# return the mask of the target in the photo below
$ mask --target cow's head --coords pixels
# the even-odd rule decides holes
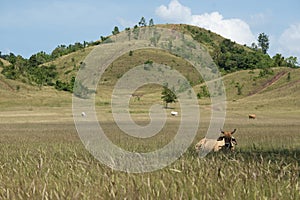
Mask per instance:
[[[227,149],[234,150],[234,145],[237,145],[237,143],[235,139],[232,135],[236,132],[236,129],[235,129],[232,131],[223,131],[221,128],[220,130],[223,135],[218,138],[218,140],[223,140],[224,138],[225,144],[224,148]]]
[[[235,129],[232,131],[223,131],[221,128],[220,130],[221,132],[225,138],[231,138],[232,136],[236,131],[236,129]]]

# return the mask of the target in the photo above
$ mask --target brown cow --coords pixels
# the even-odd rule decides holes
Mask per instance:
[[[210,146],[212,147],[214,152],[216,152],[220,150],[229,150],[233,151],[234,150],[234,146],[237,145],[237,141],[236,140],[232,135],[233,134],[236,132],[236,128],[232,131],[227,132],[220,130],[223,135],[221,136],[216,140],[205,138],[201,139],[195,146],[196,151],[198,151],[198,153],[201,149],[206,148]]]
[[[254,114],[249,114],[249,119],[255,119],[256,117],[256,115]]]

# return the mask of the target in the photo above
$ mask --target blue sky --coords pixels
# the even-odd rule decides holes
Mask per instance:
[[[253,0],[249,1],[233,0],[160,0],[143,1],[133,0],[129,1],[113,0],[109,1],[93,0],[38,0],[0,0],[0,51],[4,54],[11,52],[27,57],[40,51],[44,51],[49,53],[56,47],[61,44],[68,44],[76,42],[93,41],[110,34],[114,26],[118,26],[122,30],[126,27],[130,27],[138,23],[138,22],[143,15],[148,21],[152,17],[155,24],[164,23],[183,23],[195,25],[209,29],[235,41],[239,43],[251,45],[252,42],[256,42],[258,34],[263,32],[269,35],[270,43],[270,48],[269,53],[272,57],[276,53],[280,53],[285,56],[297,56],[300,61],[300,0],[278,0],[274,1],[268,0]]]

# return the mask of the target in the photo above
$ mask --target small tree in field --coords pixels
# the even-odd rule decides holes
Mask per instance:
[[[168,104],[170,103],[177,102],[177,97],[174,92],[175,91],[170,90],[167,86],[164,86],[163,89],[161,98],[165,103],[165,108],[168,108]]]

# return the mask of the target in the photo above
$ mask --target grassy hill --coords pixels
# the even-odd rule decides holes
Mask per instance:
[[[245,113],[274,108],[281,109],[288,107],[291,111],[298,106],[297,99],[299,96],[299,69],[295,69],[284,67],[269,68],[241,70],[231,72],[220,69],[224,75],[223,80],[225,85],[228,104],[228,110],[232,109],[238,112],[241,110]],[[121,56],[110,65],[103,75],[98,88],[96,105],[110,105],[110,98],[114,84],[125,72],[134,67],[149,62],[167,65],[175,69],[187,78],[193,87],[196,93],[200,93],[204,84],[202,78],[188,62],[163,50],[153,49],[149,48],[128,53]],[[62,107],[71,105],[71,93],[57,90],[52,86],[37,85],[33,82],[28,81],[24,77],[25,71],[21,79],[11,80],[0,74],[0,93],[2,96],[0,105],[1,109],[9,109],[9,107],[26,107],[26,109],[33,109],[33,107]],[[167,28],[183,32],[190,35],[208,49],[213,58],[221,46],[228,45],[228,49],[224,47],[222,51],[230,51],[233,55],[237,49],[241,54],[254,53],[253,49],[229,41],[217,34],[198,27],[180,24],[176,25],[170,25],[156,25],[159,27]],[[39,65],[40,69],[46,66],[55,66],[55,70],[57,77],[53,80],[52,85],[57,81],[69,84],[84,62],[85,57],[97,46],[91,45],[61,56]],[[154,103],[162,103],[160,98],[162,87],[157,85],[151,85],[140,88],[136,93],[142,95],[141,101],[133,101],[137,110],[131,112],[142,113],[147,113],[148,106]],[[210,100],[206,97],[202,97],[198,102],[203,105],[210,105]],[[4,68],[10,65],[8,61],[1,59]]]
[[[245,70],[229,74],[223,77],[223,81],[226,89],[227,107],[227,116],[229,119],[242,118],[247,119],[248,113],[254,113],[260,117],[279,117],[296,118],[299,114],[300,82],[300,69],[280,68],[273,68],[273,74],[258,78],[254,78],[259,76],[260,70]],[[40,88],[16,81],[7,79],[0,75],[0,108],[2,113],[11,112],[24,113],[14,119],[23,121],[25,116],[30,116],[34,114],[42,116],[49,115],[44,120],[63,120],[72,121],[71,105],[72,103],[72,94],[64,91],[59,91],[51,87],[44,87]],[[157,85],[148,85],[138,89],[135,93],[142,96],[138,101],[136,97],[132,98],[130,102],[130,111],[134,117],[148,119],[149,107],[155,103],[163,105],[161,98],[162,87]],[[112,90],[112,82],[113,78],[99,84],[96,99],[96,107],[100,113],[110,118],[112,117],[110,105]],[[209,119],[211,109],[209,97],[199,99],[200,109],[202,113],[202,117],[205,116]],[[201,92],[201,87],[204,83],[193,86],[195,93]],[[243,86],[241,90],[241,94],[238,95],[237,83]],[[10,120],[3,114],[1,118],[2,122]],[[171,105],[175,110],[179,108],[177,103]],[[290,79],[288,79],[288,73],[290,73]],[[51,116],[58,116],[55,119]]]
[[[283,68],[273,68],[271,74],[260,77],[259,75],[261,70],[244,70],[236,72],[223,76],[223,80],[226,90],[226,96],[228,103],[228,109],[237,112],[243,112],[246,116],[248,112],[266,111],[270,112],[278,110],[296,111],[295,109],[299,108],[300,89],[300,69]],[[16,108],[31,109],[35,107],[67,107],[71,106],[71,100],[72,94],[64,91],[59,91],[50,86],[39,88],[18,81],[7,79],[0,74],[0,94],[3,98],[0,98],[0,104],[1,110],[7,110]],[[123,72],[117,68],[118,62],[116,61],[113,68],[107,71],[99,85],[96,97],[96,104],[100,106],[110,104],[110,98],[114,84],[117,80],[117,73]],[[133,104],[138,105],[139,113],[147,113],[148,105],[155,103],[163,104],[160,98],[162,87],[157,85],[148,85],[138,89],[135,93],[142,95],[140,101],[133,101]],[[199,104],[204,106],[211,104],[208,97],[199,98]],[[201,92],[201,87],[206,83],[198,83],[193,86],[195,93]],[[144,52],[137,52],[136,55],[143,62],[143,53],[147,53],[152,50],[147,50]],[[241,93],[240,95],[237,87],[238,83],[241,87]],[[180,60],[173,62],[174,66],[181,62]],[[187,70],[186,74],[192,71]],[[197,75],[194,80],[197,80]]]
[[[185,61],[179,58],[164,51],[154,50],[148,49],[150,50],[140,50],[132,54],[132,56],[124,55],[114,62],[112,65],[114,65],[114,69],[105,74],[109,77],[105,78],[111,81],[116,79],[121,76],[123,72],[128,70],[131,67],[139,65],[144,63],[149,60],[160,64],[164,64],[173,67],[178,70],[183,74],[188,76],[190,80],[193,84],[198,84],[200,77],[195,75],[195,70]],[[50,62],[43,64],[47,66],[53,65],[57,66],[58,75],[58,79],[64,82],[69,82],[72,77],[75,76],[84,59],[96,46],[91,46],[84,49],[62,56]],[[195,40],[200,42],[204,47],[212,53],[213,49],[221,43],[225,39],[222,37],[214,33],[198,27],[190,26],[181,24],[179,25],[157,25],[157,27],[171,29],[179,31],[192,36]],[[236,44],[234,45],[244,48],[243,46]],[[99,40],[98,43],[102,43]]]
[[[58,78],[59,79],[64,81],[68,81],[72,78],[71,77],[75,76],[81,65],[81,64],[87,55],[92,51],[94,47],[87,47],[87,48],[70,53],[71,54],[64,55],[50,62],[43,64],[47,66],[53,65],[57,66]]]
[[[72,91],[72,87],[71,83],[72,77],[76,76],[77,71],[83,63],[84,58],[99,44],[111,42],[111,36],[107,36],[98,41],[89,43],[77,43],[68,46],[64,45],[60,45],[50,54],[42,52],[32,55],[29,59],[25,59],[20,56],[16,56],[12,54],[1,56],[11,62],[13,66],[4,66],[2,73],[8,78],[29,83],[29,84],[41,86],[45,85],[54,86],[58,89]],[[219,67],[222,74],[230,73],[244,69],[258,69],[268,68],[274,66],[283,66],[286,64],[283,57],[279,56],[276,60],[262,53],[259,49],[253,49],[244,45],[240,45],[212,32],[199,27],[181,24],[168,24],[166,25],[155,25],[159,28],[166,28],[176,30],[192,37],[195,41],[200,43],[209,53],[214,61]],[[174,56],[165,52],[150,51],[137,60],[133,59],[129,59],[124,55],[117,60],[118,63],[123,63],[128,66],[116,66],[126,69],[131,66],[149,61],[153,61],[167,65],[173,65],[175,61],[178,68],[183,75],[187,75],[193,85],[198,84],[200,77],[195,77],[194,73],[184,69],[184,62],[179,59],[174,60]],[[142,31],[143,27],[130,29],[130,33],[133,38],[137,31]],[[119,77],[122,75],[120,71],[113,75]],[[123,31],[127,34],[128,30]],[[136,51],[135,55],[139,54]],[[132,58],[137,58],[136,55]]]
[[[194,71],[188,71],[192,68],[187,67],[185,70],[185,68],[188,64],[184,61],[179,61],[182,60],[175,57],[175,56],[163,51],[159,51],[157,50],[150,50],[143,52],[146,50],[140,50],[133,54],[133,56],[131,57],[125,55],[121,57],[114,63],[114,68],[122,68],[121,72],[122,71],[128,70],[130,67],[139,65],[149,60],[161,64],[165,64],[171,66],[179,66],[175,69],[179,71],[190,78],[193,85],[199,83],[199,77],[195,77]],[[200,43],[204,47],[205,47],[213,58],[218,56],[216,51],[219,51],[218,47],[222,46],[222,42],[227,41],[227,39],[217,34],[207,30],[199,27],[181,24],[166,24],[164,25],[157,25],[157,27],[162,28],[166,28],[178,31],[188,35],[191,35],[194,40]],[[78,70],[84,59],[96,46],[91,46],[86,48],[64,56],[58,58],[48,63],[44,64],[48,66],[52,64],[56,65],[58,70],[59,78],[63,81],[68,82],[72,76],[74,76]],[[233,42],[229,42],[230,49],[229,52],[223,52],[225,53],[235,55],[234,50],[241,50],[247,52],[245,53],[255,52],[250,48]],[[111,71],[114,72],[110,74],[110,79],[113,76],[119,77],[123,74],[120,72]],[[102,43],[99,40],[98,43]],[[224,73],[228,73],[223,71],[221,70]]]

